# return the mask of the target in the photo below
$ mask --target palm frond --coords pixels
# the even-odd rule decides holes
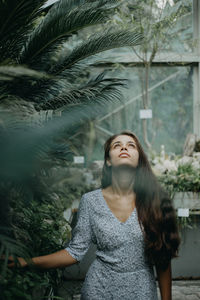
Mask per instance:
[[[54,138],[62,136],[62,132],[69,132],[75,126],[80,126],[86,121],[97,116],[102,110],[108,101],[120,100],[121,96],[121,90],[118,88],[123,85],[124,87],[124,82],[120,81],[117,79],[106,79],[102,80],[101,77],[97,78],[98,84],[92,81],[88,83],[88,89],[85,93],[79,94],[79,100],[67,106],[62,116],[46,123],[42,127],[28,128],[23,126],[23,122],[20,130],[20,128],[2,131],[0,142],[0,163],[1,167],[0,172],[0,178],[7,179],[8,182],[19,182],[28,178],[32,174],[41,166],[41,162],[48,157],[48,153],[59,152],[60,150],[55,150],[55,143],[53,143]],[[92,91],[88,91],[90,87]],[[63,101],[60,106],[63,106]]]
[[[75,1],[71,1],[61,0],[52,7],[46,16],[32,34],[24,50],[20,60],[21,63],[32,63],[36,64],[37,60],[47,64],[47,67],[49,67],[48,62],[53,51],[65,41],[70,36],[75,32],[86,27],[98,24],[104,22],[108,17],[110,13],[110,9],[113,9],[113,3],[116,3],[118,1],[111,1],[111,5],[108,5],[107,1],[96,1],[91,3],[88,1]],[[39,57],[44,56],[41,58]]]
[[[68,104],[79,104],[83,103],[88,100],[95,101],[96,97],[99,97],[99,95],[104,95],[104,99],[106,99],[106,92],[110,91],[109,92],[108,100],[112,100],[110,99],[110,93],[112,89],[113,95],[112,101],[114,98],[115,100],[116,96],[113,92],[119,89],[119,87],[124,87],[125,85],[125,80],[115,79],[117,78],[111,78],[103,79],[104,74],[100,74],[97,78],[92,79],[83,85],[79,85],[76,89],[73,85],[71,90],[67,89],[65,93],[62,93],[58,96],[53,98],[48,101],[44,101],[40,103],[35,105],[36,110],[45,110],[52,109],[54,110],[65,106]]]
[[[1,59],[5,59],[4,55],[6,54],[6,57],[9,57],[17,59],[19,49],[21,49],[22,45],[27,38],[27,34],[36,18],[40,15],[42,6],[47,0],[7,0],[5,1],[0,1],[0,9],[1,13],[0,24],[0,49]]]
[[[88,63],[84,61],[84,63],[82,62],[78,62],[80,63],[75,64],[70,68],[69,69],[65,69],[62,73],[57,76],[57,78],[63,78],[66,82],[66,80],[71,83],[76,83],[77,79],[89,76],[91,68],[91,65]]]
[[[63,11],[63,15],[64,14],[67,12],[71,11],[76,8],[78,7],[81,9],[85,9],[85,7],[94,7],[99,8],[101,7],[105,9],[112,8],[110,7],[114,8],[120,5],[118,0],[109,0],[109,2],[106,0],[75,0],[77,1],[71,0],[61,0],[54,3],[53,8],[49,11],[49,15],[52,14],[54,15],[54,11],[52,10],[58,10]]]
[[[5,81],[9,81],[13,80],[17,78],[19,79],[19,78],[24,80],[25,78],[36,79],[47,78],[50,76],[42,72],[40,72],[21,65],[11,65],[13,66],[6,65],[2,66],[0,66],[0,80]]]
[[[63,93],[63,91],[69,91],[76,88],[78,83],[80,86],[80,78],[85,81],[89,75],[90,71],[90,65],[85,62],[83,63],[78,63],[74,65],[69,69],[66,70],[60,74],[56,76],[52,75],[45,77],[37,78],[33,78],[32,82],[27,80],[20,80],[12,82],[13,85],[7,86],[7,91],[11,94],[21,98],[28,102],[33,102],[37,104],[46,102],[50,100],[50,101],[54,98]],[[46,73],[41,72],[42,75]],[[23,90],[21,87],[23,84]],[[6,88],[4,83],[4,88]],[[2,92],[0,96],[1,99]]]
[[[70,55],[67,55],[63,62],[59,64],[57,64],[51,72],[53,74],[58,74],[65,70],[69,68],[80,61],[98,53],[109,50],[115,48],[123,47],[128,46],[135,46],[142,43],[143,39],[143,35],[134,31],[126,31],[122,30],[117,32],[104,34],[100,36],[93,36],[86,42],[78,46],[72,51]]]

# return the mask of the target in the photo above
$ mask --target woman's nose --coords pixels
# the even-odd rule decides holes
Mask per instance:
[[[127,150],[127,147],[126,146],[122,146],[121,149],[122,150]]]

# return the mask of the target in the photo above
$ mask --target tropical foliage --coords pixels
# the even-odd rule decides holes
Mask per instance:
[[[69,165],[64,166],[55,168],[51,170],[51,174],[44,176],[44,173],[39,179],[35,178],[35,192],[38,196],[31,200],[27,201],[27,195],[24,195],[24,198],[18,197],[14,196],[10,204],[12,221],[12,233],[17,241],[16,245],[13,245],[13,240],[8,237],[2,241],[9,247],[4,251],[7,255],[11,248],[18,255],[22,255],[26,258],[34,256],[38,256],[48,254],[64,248],[71,235],[70,224],[65,220],[63,212],[75,199],[80,199],[81,195],[93,187],[86,185],[83,175],[77,171],[72,173],[69,169]],[[14,299],[18,300],[25,299],[30,300],[37,299],[45,299],[45,297],[52,299],[58,294],[59,285],[62,283],[63,270],[59,269],[51,270],[37,270],[30,266],[25,270],[18,268],[11,270],[7,270],[7,274],[3,278],[1,285],[2,289],[2,299]],[[16,195],[16,187],[12,192]],[[7,245],[10,239],[11,244]],[[43,185],[41,188],[41,181]]]
[[[73,36],[80,30],[86,27],[95,25],[106,21],[111,10],[117,5],[117,1],[110,1],[109,4],[105,1],[72,1],[66,0],[58,1],[43,17],[42,4],[46,1],[10,1],[1,1],[1,8],[2,14],[1,23],[1,45],[0,49],[1,59],[1,77],[2,81],[1,88],[1,103],[9,96],[19,97],[25,101],[33,103],[36,110],[57,109],[67,104],[74,104],[82,102],[87,99],[93,100],[100,94],[102,100],[106,91],[110,91],[114,92],[115,88],[119,82],[118,80],[104,80],[103,76],[80,83],[80,78],[85,73],[89,63],[89,58],[99,52],[124,45],[133,45],[138,44],[141,40],[141,34],[131,31],[122,31],[114,32],[110,29],[100,35],[92,35],[86,40],[73,45]],[[65,43],[69,40],[69,45]]]
[[[101,113],[101,107],[109,101],[120,99],[121,87],[125,86],[125,82],[117,78],[106,78],[104,72],[92,78],[90,71],[90,65],[95,62],[95,54],[114,48],[125,46],[133,46],[142,42],[142,34],[132,29],[115,31],[114,27],[109,27],[103,32],[95,34],[95,29],[98,24],[105,23],[118,5],[119,1],[60,0],[49,9],[43,7],[45,0],[0,0],[0,7],[0,107],[0,160],[1,166],[0,177],[1,183],[0,196],[1,244],[0,255],[5,254],[5,259],[1,269],[8,275],[4,277],[2,297],[6,299],[38,299],[43,296],[52,297],[56,295],[56,286],[55,277],[60,279],[61,273],[47,272],[41,273],[35,270],[30,270],[26,276],[19,270],[7,270],[7,259],[10,254],[28,256],[33,256],[58,250],[63,247],[68,230],[63,217],[63,211],[74,197],[80,197],[80,193],[87,189],[84,184],[77,194],[77,187],[73,188],[71,182],[66,183],[63,189],[63,183],[53,181],[51,174],[58,175],[55,171],[64,166],[68,169],[72,156],[73,145],[70,141],[70,136],[80,129],[83,124],[97,114]],[[47,288],[46,295],[34,296],[34,292],[38,281]],[[85,38],[80,38],[86,28],[93,28],[91,34]],[[67,199],[62,193],[68,193]],[[72,189],[70,194],[67,188]],[[25,249],[20,244],[26,245]]]

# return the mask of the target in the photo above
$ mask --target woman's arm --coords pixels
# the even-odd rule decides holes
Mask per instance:
[[[30,260],[30,265],[43,269],[56,268],[62,267],[66,267],[75,263],[77,263],[77,260],[72,257],[67,251],[67,250],[64,249],[57,252],[47,255],[36,257],[35,257]],[[18,257],[17,260],[18,260],[21,267],[26,267],[28,264],[29,266],[29,260],[26,261],[24,258]],[[8,266],[10,267],[14,267],[15,265],[13,258],[8,259],[14,262],[9,263]]]
[[[81,260],[84,256],[88,249],[91,243],[92,239],[92,234],[91,227],[89,219],[89,214],[87,206],[87,197],[83,196],[80,202],[77,219],[78,217],[77,223],[75,227],[72,231],[72,238],[66,248],[57,252],[47,255],[32,258],[27,260],[19,256],[17,259],[21,267],[26,267],[27,265],[32,266],[30,265],[40,268],[44,269],[64,267],[74,264]],[[15,267],[15,262],[13,257],[9,257],[8,267]]]
[[[170,262],[166,270],[164,271],[159,268],[159,266],[156,266],[156,269],[158,281],[161,297],[162,300],[172,300],[171,289],[171,283],[172,279],[171,274],[171,262]]]

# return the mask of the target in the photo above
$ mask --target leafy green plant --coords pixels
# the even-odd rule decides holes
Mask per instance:
[[[15,238],[18,242],[19,251],[13,248],[13,241],[11,240],[11,247],[16,255],[22,255],[23,245],[28,253],[24,251],[24,257],[33,257],[48,254],[63,249],[70,238],[71,234],[70,226],[64,217],[64,210],[70,206],[71,202],[75,199],[79,199],[83,193],[91,189],[91,187],[86,186],[83,179],[81,184],[78,180],[73,181],[70,177],[70,183],[66,177],[58,177],[57,182],[52,187],[48,188],[52,179],[49,173],[44,179],[43,175],[43,183],[46,188],[46,194],[44,193],[45,189],[42,189],[43,193],[42,200],[37,198],[27,203],[26,195],[17,201],[14,196],[11,206],[12,231]],[[56,299],[57,291],[62,279],[63,269],[47,270],[39,270],[29,266],[26,270],[18,268],[12,269],[7,269],[6,276],[3,276],[2,285],[2,297],[7,300],[15,298],[17,300],[25,299],[30,300],[37,299]],[[7,240],[3,239],[5,243],[10,240],[8,237]],[[58,174],[62,170],[56,170]],[[52,175],[55,176],[55,169]],[[2,267],[6,268],[3,263]],[[65,172],[69,172],[67,168]],[[63,169],[61,173],[63,176]],[[13,192],[16,193],[15,189]]]
[[[190,164],[184,164],[186,165],[181,165],[179,166],[177,171],[172,171],[162,175],[158,177],[159,181],[170,194],[172,199],[173,199],[174,196],[176,192],[192,192],[199,193],[200,191],[200,170],[194,170]],[[186,228],[194,228],[196,225],[195,220],[196,222],[196,220],[195,216],[190,215],[189,217],[177,217],[177,222],[179,226],[181,229]]]
[[[199,192],[200,190],[200,170],[194,170],[191,165],[187,164],[179,166],[177,171],[172,171],[165,174],[159,177],[160,182],[169,190],[173,193],[178,192]]]
[[[19,200],[11,204],[12,208],[12,229],[16,240],[25,245],[28,252],[28,256],[38,256],[56,251],[64,247],[64,244],[69,236],[70,233],[66,223],[67,223],[63,216],[63,208],[55,202],[49,200],[48,203],[41,203],[35,200],[27,205],[26,201]],[[54,290],[54,293],[61,279],[62,274],[61,270],[42,271],[31,269],[31,267],[27,270],[16,269],[7,271],[6,277],[4,277],[2,286],[3,290],[2,297],[6,299],[25,299],[40,299],[39,295],[44,296],[48,293],[50,288]],[[15,248],[13,249],[15,253],[16,254]],[[38,296],[35,298],[34,294]]]

